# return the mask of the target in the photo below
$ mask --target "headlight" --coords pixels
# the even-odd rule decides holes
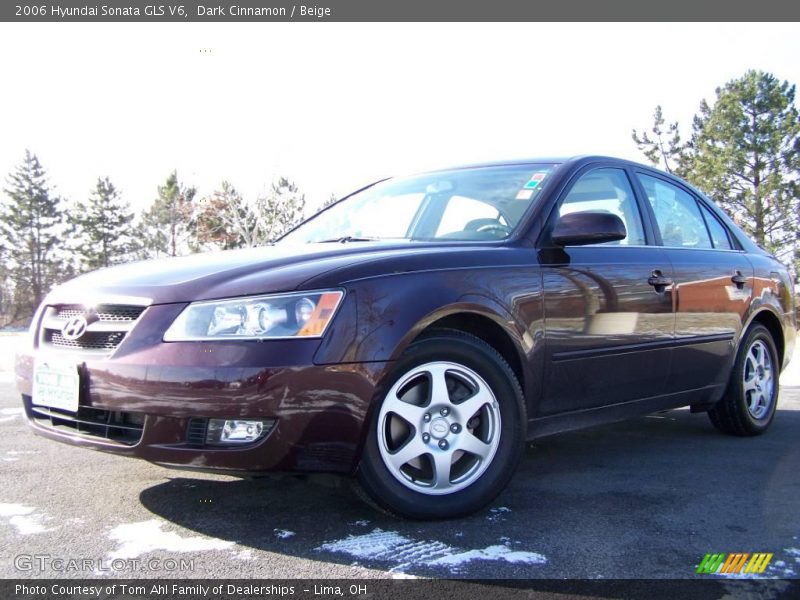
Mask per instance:
[[[321,337],[332,319],[344,295],[342,291],[321,291],[239,298],[230,300],[194,302],[185,308],[163,336],[164,342],[236,339],[253,339],[306,338]]]

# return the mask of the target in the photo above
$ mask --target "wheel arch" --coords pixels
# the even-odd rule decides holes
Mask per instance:
[[[402,341],[395,349],[391,360],[396,360],[408,346],[431,331],[437,329],[451,329],[465,332],[481,339],[497,351],[510,366],[523,390],[527,391],[527,385],[530,381],[521,339],[510,325],[508,320],[504,320],[501,316],[485,310],[478,310],[473,307],[449,307],[451,308],[426,316]]]
[[[745,333],[755,324],[761,324],[769,331],[773,339],[778,355],[778,364],[783,365],[785,350],[785,341],[782,322],[780,318],[770,309],[765,307],[753,313],[743,330],[742,336],[740,338],[740,342],[744,339]]]

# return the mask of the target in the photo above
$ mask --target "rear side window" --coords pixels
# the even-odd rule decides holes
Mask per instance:
[[[709,249],[713,247],[705,222],[695,199],[691,194],[676,186],[658,178],[643,174],[638,174],[654,213],[664,246],[673,247]]]
[[[581,176],[572,187],[559,208],[559,216],[575,212],[600,211],[615,214],[623,221],[627,234],[625,239],[615,242],[608,242],[609,245],[646,245],[641,216],[630,182],[625,172],[616,168],[600,168],[588,172]]]
[[[707,225],[715,249],[733,249],[727,230],[712,212],[700,202],[700,208]]]

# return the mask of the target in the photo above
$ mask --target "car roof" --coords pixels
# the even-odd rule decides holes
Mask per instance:
[[[544,156],[521,158],[511,158],[503,160],[486,161],[453,165],[432,169],[426,172],[435,172],[464,169],[511,165],[534,164],[555,164],[562,165],[580,163],[588,163],[602,161],[609,161],[616,162],[638,167],[658,170],[657,168],[626,159],[603,155],[574,155],[572,156]]]

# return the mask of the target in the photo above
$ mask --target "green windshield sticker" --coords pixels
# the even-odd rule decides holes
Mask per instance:
[[[543,181],[547,174],[546,172],[536,172],[531,176],[530,180],[523,186],[527,189],[535,189]]]

